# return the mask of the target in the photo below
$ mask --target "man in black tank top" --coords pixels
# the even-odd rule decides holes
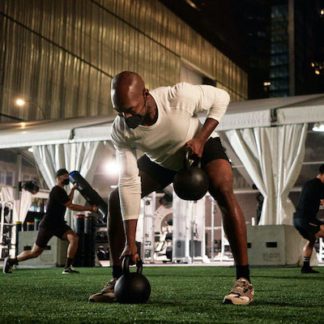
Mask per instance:
[[[35,244],[31,250],[21,252],[16,258],[12,259],[8,257],[4,260],[3,269],[3,273],[10,273],[13,265],[16,265],[25,260],[38,257],[43,251],[52,237],[55,236],[63,240],[67,240],[69,243],[67,251],[67,258],[63,274],[68,274],[79,273],[71,267],[78,248],[78,236],[66,223],[64,218],[66,210],[66,208],[76,211],[86,211],[97,212],[97,206],[83,206],[72,203],[75,188],[73,186],[69,196],[64,189],[64,186],[69,184],[69,172],[65,169],[59,169],[56,173],[56,184],[50,192],[46,213],[39,225],[39,229]]]
[[[324,223],[317,219],[317,214],[321,205],[324,205],[324,164],[322,164],[319,169],[319,174],[314,178],[305,183],[302,189],[296,211],[294,214],[294,226],[307,241],[306,245],[304,247],[303,251],[304,263],[301,269],[301,273],[319,273],[310,266],[310,260],[316,239],[320,237],[324,237]]]

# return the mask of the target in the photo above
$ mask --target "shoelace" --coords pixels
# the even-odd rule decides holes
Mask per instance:
[[[249,283],[245,281],[239,280],[241,281],[237,281],[235,286],[231,291],[231,293],[238,294],[240,295],[241,294],[249,290]]]
[[[112,279],[108,282],[107,282],[102,290],[103,291],[105,291],[107,289],[114,289],[114,288],[116,281],[115,279]]]

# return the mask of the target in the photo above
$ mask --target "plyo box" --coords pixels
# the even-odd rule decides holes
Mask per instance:
[[[55,236],[51,238],[43,252],[39,257],[21,262],[18,266],[25,267],[23,266],[42,267],[47,267],[64,266],[66,259],[67,250],[68,242],[60,239]],[[18,254],[25,250],[31,249],[36,240],[37,235],[38,231],[26,231],[24,232],[19,232],[18,237]]]
[[[305,241],[293,226],[289,225],[268,225],[254,226],[248,225],[247,228],[248,248],[249,265],[297,265],[302,253],[302,247]]]

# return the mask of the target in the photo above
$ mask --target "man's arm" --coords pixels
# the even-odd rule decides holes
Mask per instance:
[[[125,247],[121,255],[121,258],[126,255],[130,255],[131,257],[132,262],[137,263],[135,262],[139,259],[139,255],[137,250],[136,241],[136,232],[138,219],[133,219],[131,220],[124,220],[124,224],[125,236],[126,240],[125,243]]]
[[[138,256],[135,239],[136,237],[136,231],[138,218],[140,213],[141,191],[141,185],[137,163],[136,151],[128,149],[123,149],[121,150],[117,150],[117,158],[121,166],[121,171],[119,177],[119,193],[121,210],[123,221],[126,241],[124,250],[121,256],[130,255],[133,262],[137,262]]]
[[[190,140],[186,143],[186,147],[191,151],[193,155],[197,155],[199,158],[201,157],[203,152],[204,146],[209,137],[218,125],[218,121],[214,119],[210,118],[207,118],[203,126],[200,130],[194,137],[194,138]]]
[[[195,113],[197,114],[203,112],[203,111],[207,112],[207,117],[204,124],[194,137],[186,143],[187,148],[190,149],[193,154],[199,157],[203,156],[202,155],[204,146],[206,142],[215,129],[218,125],[221,119],[225,113],[230,100],[229,94],[225,91],[221,89],[211,86],[203,85],[198,86],[193,86],[192,93],[197,97]]]
[[[72,187],[70,192],[68,196],[69,198],[69,200],[73,201],[74,193],[77,188],[77,184],[74,184],[73,187]]]
[[[72,200],[70,200],[64,205],[69,209],[75,211],[84,211],[97,212],[98,210],[97,206],[93,205],[88,206],[84,206],[72,203]]]
[[[205,85],[198,86],[200,90],[200,96],[198,100],[197,107],[197,112],[207,111],[207,118],[211,118],[217,120],[219,123],[226,112],[226,111],[230,101],[230,97],[228,93],[224,90],[216,87]]]
[[[97,206],[93,205],[88,206],[84,206],[76,204],[73,204],[73,201],[74,193],[77,188],[77,184],[74,184],[68,196],[69,200],[63,205],[69,209],[75,211],[84,211],[97,212],[98,210]]]

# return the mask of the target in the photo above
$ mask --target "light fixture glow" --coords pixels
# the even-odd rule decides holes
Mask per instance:
[[[120,170],[120,166],[117,162],[116,160],[109,160],[104,163],[103,168],[106,174],[110,176],[116,176],[118,175]]]
[[[21,107],[25,106],[26,102],[23,98],[18,98],[15,100],[15,104],[20,107]]]
[[[25,107],[28,103],[28,108],[31,108],[32,106],[38,110],[39,110],[42,115],[43,119],[46,119],[46,114],[45,110],[41,107],[40,107],[38,103],[30,100],[28,98],[27,100],[21,97],[17,97],[14,102],[17,107]]]
[[[195,3],[191,0],[185,0],[189,6],[190,6],[195,9],[199,11],[200,10]]]
[[[315,123],[312,129],[313,131],[318,132],[324,132],[324,123]]]

